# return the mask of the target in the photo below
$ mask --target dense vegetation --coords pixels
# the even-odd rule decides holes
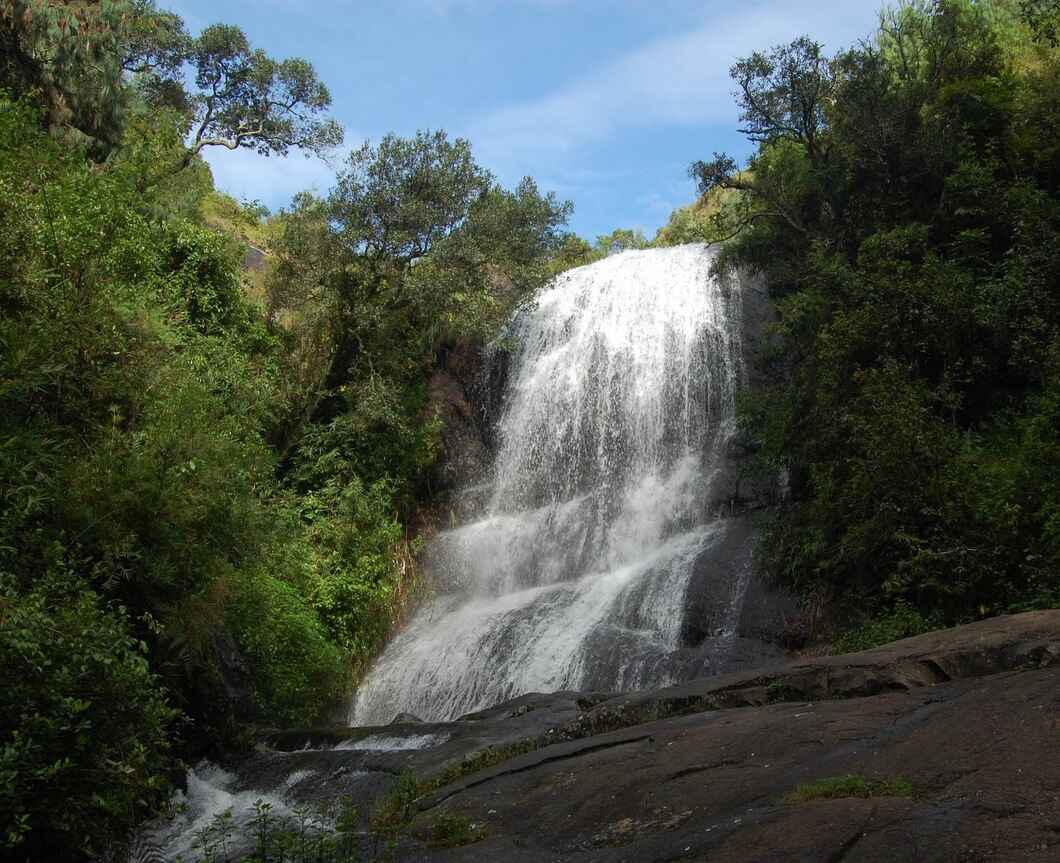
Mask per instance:
[[[201,154],[205,148],[324,152],[340,144],[342,130],[325,115],[331,98],[307,61],[270,59],[232,25],[214,25],[196,36],[149,0],[9,0],[0,7],[0,570],[0,849],[12,859],[79,860],[120,849],[131,828],[166,800],[179,758],[236,740],[252,725],[286,725],[326,719],[391,631],[415,586],[414,540],[407,527],[429,496],[440,441],[428,381],[445,350],[485,338],[552,273],[649,243],[640,231],[618,230],[590,244],[561,230],[570,209],[526,180],[507,190],[475,162],[469,143],[432,131],[354,149],[327,198],[304,194],[276,216],[217,194]],[[874,38],[829,58],[808,38],[740,61],[733,69],[747,132],[758,148],[745,171],[724,154],[692,166],[704,198],[673,216],[653,242],[727,241],[722,263],[763,270],[777,303],[778,323],[765,364],[769,384],[743,404],[743,426],[763,471],[787,476],[787,500],[768,532],[764,562],[776,577],[837,619],[874,618],[844,642],[850,648],[941,623],[1060,602],[1060,60],[1056,2],[940,0],[887,11]],[[265,264],[244,271],[245,240],[267,251]]]
[[[712,206],[698,221],[691,212],[674,219],[671,230],[733,237],[724,259],[765,272],[780,315],[766,365],[773,383],[744,406],[744,427],[759,445],[763,469],[786,473],[789,502],[769,531],[764,560],[773,574],[842,622],[844,614],[877,616],[869,629],[887,639],[933,624],[1060,603],[1060,151],[1060,54],[1056,47],[1057,3],[953,0],[917,1],[886,11],[873,38],[829,58],[809,38],[749,57],[732,68],[746,133],[759,146],[745,172],[723,153],[691,169]]]
[[[339,143],[341,130],[324,115],[331,97],[304,60],[277,61],[251,48],[239,28],[219,24],[191,37],[177,17],[144,0],[77,4],[37,0],[0,6],[0,244],[0,702],[0,844],[6,857],[39,861],[84,859],[120,848],[130,829],[168,797],[176,758],[236,739],[248,726],[314,722],[333,711],[398,618],[416,575],[406,523],[424,496],[439,442],[426,387],[437,351],[449,342],[483,336],[551,272],[568,208],[526,180],[509,192],[475,163],[467,142],[428,132],[406,141],[392,136],[353,152],[329,198],[299,197],[290,211],[272,216],[217,195],[200,153],[206,147],[322,151]],[[248,277],[241,235],[269,248],[269,262]]]

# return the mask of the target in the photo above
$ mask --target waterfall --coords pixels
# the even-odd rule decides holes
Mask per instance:
[[[711,274],[713,253],[702,245],[626,252],[561,275],[512,321],[508,333],[493,350],[508,352],[508,373],[487,500],[479,519],[439,535],[424,552],[439,589],[381,655],[357,693],[350,713],[353,724],[381,724],[406,711],[426,720],[448,719],[525,693],[570,689],[623,690],[669,684],[680,674],[686,596],[695,567],[724,536],[728,525],[715,514],[726,471],[726,449],[734,428],[734,402],[742,372],[740,333],[741,294],[737,280]],[[720,585],[728,607],[719,614],[719,637],[730,636],[741,585]]]

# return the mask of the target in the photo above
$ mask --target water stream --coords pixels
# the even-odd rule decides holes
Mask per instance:
[[[496,351],[510,352],[496,454],[484,508],[477,520],[439,535],[425,553],[439,590],[384,651],[350,706],[352,725],[384,724],[403,711],[427,720],[449,719],[524,693],[578,689],[621,690],[668,684],[677,672],[687,588],[698,565],[725,536],[729,523],[715,516],[720,478],[725,478],[727,445],[734,430],[734,400],[742,376],[740,281],[711,275],[712,252],[700,245],[626,252],[566,273],[541,292],[533,306],[517,315]],[[742,593],[739,582],[722,586],[729,605],[721,630],[731,629]]]

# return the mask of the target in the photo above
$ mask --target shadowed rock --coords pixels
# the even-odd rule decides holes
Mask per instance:
[[[367,813],[406,770],[415,773],[424,788],[396,851],[398,861],[571,861],[648,863],[675,860],[878,863],[985,861],[1054,861],[1060,854],[1060,610],[1000,618],[912,638],[863,653],[790,662],[756,672],[723,675],[660,690],[611,696],[599,693],[531,695],[445,723],[418,723],[273,734],[256,754],[231,766],[231,791],[271,794],[290,806],[350,794]],[[864,778],[867,796],[788,801],[794,789],[846,775]],[[419,844],[445,815],[475,825],[476,843],[446,850]],[[906,783],[912,796],[890,795]]]

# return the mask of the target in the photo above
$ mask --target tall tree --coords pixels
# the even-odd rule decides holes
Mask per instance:
[[[764,388],[744,405],[744,427],[772,470],[787,472],[790,498],[767,537],[764,557],[776,575],[802,591],[884,613],[911,606],[952,620],[1059,601],[1055,484],[1060,456],[1055,440],[1060,322],[1054,237],[1060,229],[1056,129],[1059,56],[1047,38],[1033,39],[1034,12],[1046,15],[1054,4],[915,0],[884,12],[874,37],[827,60],[808,39],[734,65],[746,133],[759,145],[744,174],[724,153],[691,166],[703,192],[737,188],[742,200],[727,258],[766,273],[779,315]]]
[[[190,37],[180,16],[157,8],[153,0],[104,0],[98,3],[55,0],[9,0],[0,7],[0,85],[16,97],[35,91],[42,96],[48,125],[55,135],[87,139],[96,158],[104,158],[120,144],[126,118],[139,99],[153,107],[175,109],[185,124],[191,143],[180,165],[186,168],[205,147],[249,148],[263,154],[285,155],[292,149],[321,154],[342,143],[342,127],[325,116],[332,97],[308,61],[297,58],[277,60],[252,47],[240,27],[218,24],[207,28],[197,37]]]
[[[285,155],[293,148],[320,154],[340,145],[343,138],[342,129],[336,122],[321,116],[331,103],[331,95],[308,61],[298,58],[276,61],[260,50],[252,50],[243,30],[231,25],[213,25],[202,32],[192,45],[189,60],[194,70],[194,90],[190,98],[192,138],[186,163],[208,146],[220,146],[233,150],[247,147],[265,155]]]

